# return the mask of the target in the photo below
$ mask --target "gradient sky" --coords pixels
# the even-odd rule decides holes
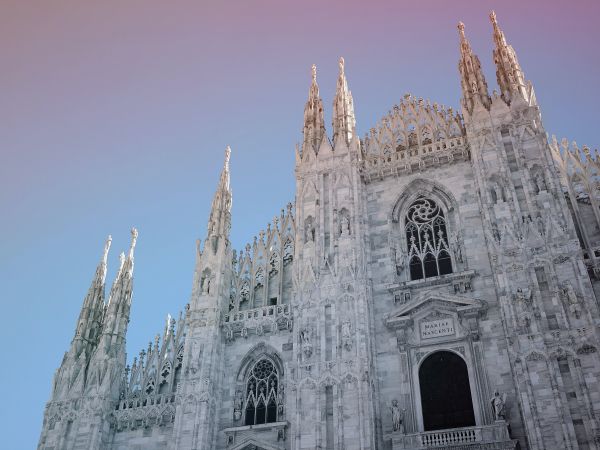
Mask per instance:
[[[36,448],[44,406],[49,397],[52,377],[69,345],[80,308],[108,233],[114,236],[107,283],[112,282],[120,251],[127,248],[131,225],[140,229],[135,264],[135,287],[128,337],[129,361],[163,326],[166,313],[176,315],[190,297],[196,237],[204,238],[210,203],[220,172],[225,145],[232,146],[233,244],[239,250],[294,196],[294,146],[299,140],[312,63],[317,63],[320,88],[329,124],[339,56],[345,56],[347,77],[354,97],[359,134],[364,135],[406,92],[454,107],[459,107],[458,48],[457,21],[464,21],[469,39],[482,62],[490,89],[496,88],[489,11],[494,8],[509,41],[514,47],[527,77],[534,84],[547,131],[597,148],[600,65],[598,47],[600,40],[600,4],[597,0],[568,2],[542,0],[490,2],[485,0],[407,1],[179,1],[123,0],[114,1],[0,0],[0,299],[4,315],[0,335],[5,348],[0,380],[3,388],[1,414],[3,448],[11,450]]]

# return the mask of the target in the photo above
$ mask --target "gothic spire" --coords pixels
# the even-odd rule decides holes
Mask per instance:
[[[84,300],[78,321],[73,343],[72,348],[75,354],[72,356],[77,357],[86,346],[88,353],[95,344],[100,326],[104,306],[105,286],[105,282],[107,266],[107,259],[112,240],[110,234],[105,243],[104,250],[87,294]]]
[[[102,333],[105,337],[105,348],[112,345],[124,342],[128,322],[132,296],[133,282],[134,256],[134,251],[138,236],[138,232],[136,228],[131,228],[131,242],[127,258],[124,253],[120,253],[120,266],[112,286],[104,320]]]
[[[461,77],[461,85],[463,94],[462,103],[464,108],[471,114],[477,103],[489,109],[490,101],[487,84],[484,77],[479,59],[474,53],[468,40],[465,35],[465,27],[463,23],[459,21],[458,28],[460,39],[460,49],[461,55],[458,66]]]
[[[316,65],[312,64],[312,80],[309,92],[308,100],[305,106],[304,115],[304,126],[303,130],[304,138],[303,151],[307,146],[311,146],[317,152],[325,131],[323,109],[323,105],[322,100],[319,94],[319,89],[316,77]]]
[[[355,119],[352,94],[349,90],[345,74],[344,59],[342,56],[339,61],[339,74],[337,82],[335,98],[333,104],[333,139],[335,144],[336,138],[340,134],[349,143],[354,135],[356,123]]]
[[[228,145],[225,151],[225,159],[218,186],[213,199],[208,224],[207,237],[206,242],[210,242],[213,246],[213,252],[216,252],[219,238],[223,238],[228,239],[230,227],[230,217],[232,201],[232,193],[230,187],[230,181],[229,162],[231,153],[231,149]]]
[[[503,98],[508,104],[516,95],[528,100],[528,93],[526,87],[524,74],[517,59],[516,54],[512,46],[508,44],[504,35],[498,24],[495,12],[493,10],[490,14],[490,20],[493,26],[493,35],[495,46],[493,53],[494,60],[497,69],[496,73],[497,77],[497,81]]]

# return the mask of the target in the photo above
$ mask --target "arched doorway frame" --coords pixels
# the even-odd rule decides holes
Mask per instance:
[[[460,347],[464,348],[464,354],[459,351],[455,348],[444,345],[437,346],[424,353],[413,367],[412,377],[414,381],[414,387],[413,391],[415,402],[415,408],[418,431],[423,433],[424,429],[424,425],[422,405],[420,382],[419,372],[422,364],[427,358],[435,353],[444,351],[455,354],[463,360],[467,368],[471,398],[475,420],[475,426],[479,426],[483,424],[480,406],[480,400],[477,387],[472,356],[469,347],[462,342]],[[413,357],[416,357],[416,352],[413,352]]]

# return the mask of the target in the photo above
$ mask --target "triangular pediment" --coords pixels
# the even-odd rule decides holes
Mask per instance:
[[[434,311],[464,312],[469,311],[475,311],[483,309],[485,305],[483,301],[465,296],[436,291],[428,291],[415,296],[409,301],[398,308],[387,316],[386,323],[389,327],[412,319],[416,316],[425,315]]]
[[[254,438],[250,438],[244,440],[235,446],[231,447],[231,450],[280,450],[280,448],[272,445],[261,442]]]

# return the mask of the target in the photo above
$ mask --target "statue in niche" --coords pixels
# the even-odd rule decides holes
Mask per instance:
[[[525,315],[522,319],[522,328],[525,333],[530,334],[531,334],[531,319],[529,315]]]
[[[515,294],[515,298],[518,302],[527,306],[530,306],[532,302],[532,293],[530,289],[523,289],[519,287],[516,291]]]
[[[455,258],[457,262],[462,263],[463,261],[463,257],[462,246],[460,242],[461,237],[460,236],[460,232],[455,233],[457,234],[453,234],[451,239],[450,246],[451,249],[454,254]]]
[[[492,199],[494,203],[504,202],[504,195],[503,190],[497,183],[493,183],[491,187],[491,191]]]
[[[570,281],[566,281],[562,290],[563,295],[564,297],[570,305],[577,304],[579,303],[579,300],[572,285]]]
[[[506,406],[505,408],[506,395],[505,393],[501,395],[497,389],[490,401],[492,408],[493,415],[495,420],[506,420]]]
[[[340,214],[340,232],[341,236],[348,236],[350,233],[350,221],[348,215],[343,210]]]
[[[250,292],[249,285],[246,281],[242,286],[240,290],[240,303],[242,303],[249,300],[250,296]]]
[[[536,224],[537,226],[537,230],[541,237],[545,235],[545,230],[544,221],[542,217],[541,216],[537,216],[535,219]]]
[[[284,386],[280,385],[278,390],[277,399],[277,403],[278,413],[280,416],[283,415],[284,409],[284,399],[285,401]]]
[[[305,223],[305,242],[307,243],[316,241],[315,240],[315,236],[316,232],[312,217],[309,216],[306,220]]]
[[[286,264],[290,262],[293,258],[293,249],[292,244],[290,240],[289,240],[284,244],[283,253],[283,258],[284,264]]]
[[[537,190],[538,193],[542,191],[546,191],[548,189],[547,188],[543,174],[541,172],[537,172],[534,176],[534,180]]]
[[[580,300],[576,293],[574,288],[570,281],[566,281],[560,291],[560,293],[563,298],[569,306],[570,311],[573,313],[576,318],[579,318],[581,312],[580,307]]]
[[[260,287],[264,285],[264,274],[261,268],[256,272],[255,277],[255,289]]]
[[[310,331],[306,328],[300,331],[300,337],[302,350],[306,358],[310,358],[312,354],[312,346],[310,340]]]
[[[242,392],[238,390],[237,392],[236,390],[236,395],[234,401],[234,420],[238,421],[239,420],[241,419],[242,411],[243,399]]]
[[[211,283],[210,279],[210,275],[206,274],[204,278],[202,284],[202,293],[205,294],[209,294],[210,292],[210,283]]]
[[[497,243],[500,243],[501,241],[501,235],[498,227],[494,222],[492,225],[492,235],[494,239]]]
[[[392,417],[393,431],[400,431],[403,435],[405,431],[404,428],[404,414],[405,410],[401,409],[400,408],[396,399],[395,398],[392,402],[390,409]]]
[[[346,319],[342,324],[342,328],[341,326],[342,332],[342,340],[344,348],[349,352],[352,348],[352,342],[351,325],[350,320]]]
[[[406,266],[407,259],[407,255],[403,252],[396,249],[397,248],[392,248],[395,263],[396,271],[397,275],[401,275],[404,270]]]

